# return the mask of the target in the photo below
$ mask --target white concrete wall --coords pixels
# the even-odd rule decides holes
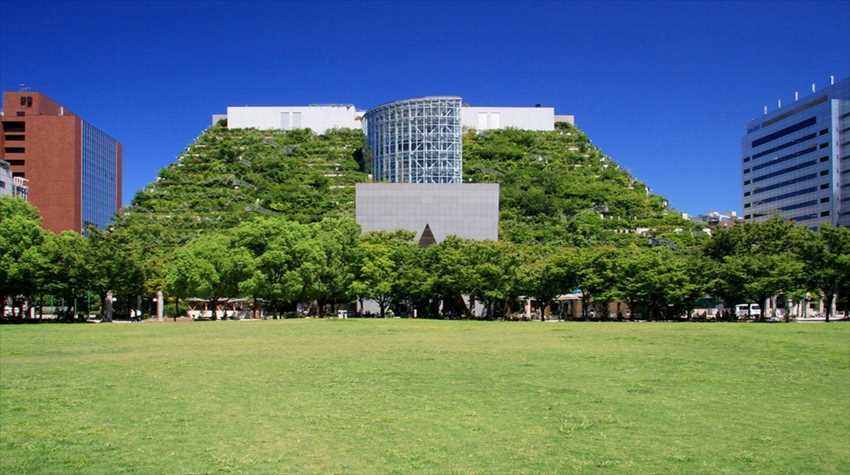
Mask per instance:
[[[513,128],[542,131],[554,130],[555,115],[553,107],[461,107],[461,126],[466,129],[485,130],[496,129]]]
[[[261,107],[227,107],[228,128],[232,129],[245,128],[272,129],[285,129],[308,128],[318,134],[322,134],[331,129],[340,128],[361,129],[361,121],[357,118],[363,113],[358,113],[354,106],[283,106]]]
[[[10,171],[5,166],[0,166],[0,196],[12,196],[14,189],[14,181]]]
[[[437,242],[441,242],[449,235],[478,240],[497,240],[499,220],[499,184],[423,184],[401,183],[356,183],[356,220],[363,232],[378,231],[406,230],[416,233],[416,240],[420,239],[426,225],[430,228]]]

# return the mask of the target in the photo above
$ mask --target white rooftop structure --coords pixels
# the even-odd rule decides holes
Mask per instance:
[[[231,129],[249,128],[286,130],[305,128],[321,134],[333,129],[365,129],[369,126],[364,121],[365,112],[357,110],[355,106],[348,104],[329,104],[325,105],[290,106],[231,106],[227,108],[227,114],[212,114],[212,125],[223,119],[227,119],[227,127]],[[575,115],[556,115],[553,107],[538,106],[526,107],[504,107],[500,106],[488,107],[462,105],[460,112],[462,128],[466,130],[487,130],[511,128],[540,131],[553,131],[556,123],[563,122],[575,125]]]
[[[318,134],[322,134],[332,129],[362,129],[362,112],[357,111],[353,105],[308,105],[306,106],[268,106],[258,107],[248,106],[227,108],[227,125],[229,129],[249,128],[286,130],[307,128]]]
[[[553,107],[482,107],[462,106],[461,111],[461,124],[464,129],[485,130],[512,128],[541,131],[549,131],[554,130],[555,114]]]

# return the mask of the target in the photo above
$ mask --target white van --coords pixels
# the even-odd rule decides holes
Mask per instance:
[[[740,304],[736,306],[736,316],[739,318],[746,318],[750,316],[754,318],[760,318],[761,314],[760,304]]]

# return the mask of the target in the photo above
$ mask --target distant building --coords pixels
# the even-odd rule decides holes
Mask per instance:
[[[705,226],[704,230],[710,233],[719,228],[731,227],[731,226],[744,222],[743,218],[738,215],[736,211],[721,212],[717,211],[712,211],[702,215],[696,216],[689,216],[685,213],[683,217],[692,221],[703,224]]]
[[[697,222],[701,222],[713,227],[728,227],[744,221],[743,218],[737,215],[736,211],[721,212],[717,211],[712,211],[702,215],[689,217],[685,214],[685,218]]]
[[[418,242],[428,238],[427,227],[435,242],[441,242],[452,234],[466,239],[485,240],[497,240],[499,220],[499,184],[469,184],[358,183],[356,187],[356,220],[363,232],[377,231],[405,230],[414,232]]]
[[[13,176],[26,179],[29,186],[29,201],[40,211],[45,228],[55,232],[68,230],[83,232],[90,224],[102,228],[110,222],[121,206],[122,146],[115,139],[74,114],[40,92],[4,92],[4,106],[0,122],[2,129],[0,136],[0,159],[8,161]]]
[[[0,196],[8,196],[21,198],[27,200],[28,192],[27,180],[19,176],[12,176],[11,167],[7,161],[0,160]]]
[[[747,130],[742,142],[742,171],[744,220],[754,222],[764,221],[775,215],[816,229],[824,223],[850,226],[850,78],[829,86],[748,123]]]

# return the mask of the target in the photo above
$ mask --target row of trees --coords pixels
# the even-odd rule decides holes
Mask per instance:
[[[87,239],[75,233],[54,234],[42,231],[34,208],[19,200],[0,199],[0,298],[15,296],[19,305],[39,306],[49,299],[62,299],[69,316],[80,310],[87,295],[94,295],[105,311],[110,293],[123,303],[123,309],[133,309],[161,289],[176,299],[205,298],[214,310],[223,300],[240,296],[262,302],[267,312],[279,314],[307,305],[317,314],[336,310],[337,305],[370,299],[376,301],[383,316],[388,309],[432,317],[470,317],[472,303],[482,304],[486,318],[503,318],[519,308],[521,296],[531,297],[541,312],[561,295],[580,289],[584,319],[595,305],[601,309],[614,300],[626,303],[634,315],[649,319],[668,319],[687,314],[709,295],[732,307],[738,303],[759,302],[765,309],[767,300],[778,295],[799,301],[808,293],[825,297],[829,310],[835,295],[850,295],[850,229],[826,227],[818,232],[776,219],[762,224],[744,224],[721,230],[702,245],[683,248],[657,240],[617,247],[607,244],[578,247],[560,245],[464,240],[452,237],[437,245],[419,248],[410,232],[360,234],[359,227],[349,218],[327,218],[316,223],[304,224],[273,217],[262,217],[247,221],[225,232],[203,234],[166,255],[138,246],[136,240],[119,230],[92,231]]]
[[[4,305],[10,298],[20,317],[24,307],[40,310],[45,305],[60,307],[62,316],[70,320],[83,310],[87,312],[95,305],[102,309],[111,307],[105,303],[108,295],[122,302],[122,308],[136,308],[140,297],[145,293],[144,258],[139,252],[135,252],[131,242],[120,239],[121,235],[92,230],[88,239],[75,232],[51,233],[43,230],[37,210],[23,200],[0,197],[0,302]],[[104,318],[111,319],[111,314],[105,314]]]

